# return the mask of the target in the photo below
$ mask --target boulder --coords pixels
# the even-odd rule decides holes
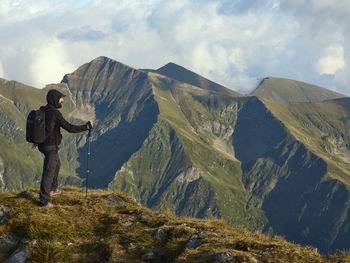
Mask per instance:
[[[37,243],[36,239],[29,239],[23,238],[18,244],[16,249],[5,262],[6,263],[24,263],[32,256],[32,252],[28,246],[29,245],[34,245]]]
[[[0,206],[0,223],[5,223],[7,219],[7,215],[8,215],[11,209],[8,207],[1,205]]]
[[[21,247],[17,248],[5,262],[6,263],[25,263],[32,255],[31,249],[30,251],[29,248],[22,246],[24,247]]]
[[[8,234],[8,233],[6,234],[2,234],[0,237],[0,254],[5,255],[12,251],[16,249],[20,240],[20,238],[12,234]]]
[[[153,261],[155,258],[155,254],[151,251],[152,252],[148,252],[142,255],[142,260],[147,261]]]
[[[189,249],[195,249],[199,247],[201,245],[203,238],[197,235],[192,235],[188,241],[187,242],[185,247]]]
[[[219,262],[221,263],[234,262],[236,257],[236,253],[232,252],[215,252],[214,255],[214,259]]]

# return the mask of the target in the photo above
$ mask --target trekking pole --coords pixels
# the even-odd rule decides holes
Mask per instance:
[[[86,178],[86,197],[87,199],[88,191],[88,180],[90,171],[89,168],[90,151],[90,144],[91,128],[89,128],[88,133],[88,147],[87,162]]]

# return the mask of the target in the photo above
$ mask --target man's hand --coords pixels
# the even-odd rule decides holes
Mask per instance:
[[[86,125],[89,130],[93,128],[93,124],[92,120],[89,120],[86,124]]]
[[[34,143],[33,142],[32,149],[36,149],[34,148],[38,147],[38,144]]]

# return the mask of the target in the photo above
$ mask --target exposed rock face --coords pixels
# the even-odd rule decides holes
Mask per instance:
[[[8,207],[1,205],[0,206],[0,223],[5,223],[7,219],[7,216],[11,209]]]
[[[25,263],[26,261],[32,257],[32,252],[29,247],[29,245],[35,245],[37,241],[34,239],[22,239],[19,243],[16,250],[15,250],[5,262],[6,263]]]
[[[142,260],[149,262],[153,261],[155,258],[155,254],[152,252],[148,252],[142,255]]]
[[[200,169],[193,167],[191,167],[186,170],[186,171],[181,173],[181,174],[177,176],[175,180],[180,181],[178,182],[185,183],[185,182],[189,183],[199,179],[202,177],[202,173],[201,173]]]
[[[194,249],[198,248],[201,244],[203,239],[201,236],[196,235],[192,235],[188,241],[187,242],[185,247],[189,249]]]
[[[0,237],[0,253],[1,255],[5,255],[14,250],[17,246],[20,240],[20,238],[12,234],[2,234]]]
[[[215,252],[214,255],[214,259],[219,262],[222,263],[234,262],[236,255],[236,253],[232,252]]]

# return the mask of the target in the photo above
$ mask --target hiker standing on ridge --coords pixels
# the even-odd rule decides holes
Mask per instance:
[[[61,143],[62,139],[62,135],[60,131],[61,127],[71,133],[79,133],[91,129],[93,125],[92,121],[88,121],[85,125],[76,126],[71,124],[64,119],[61,112],[58,109],[62,107],[65,95],[54,89],[50,89],[47,94],[47,105],[44,107],[45,111],[45,132],[47,136],[46,140],[40,144],[33,144],[33,148],[38,147],[39,151],[44,154],[45,158],[44,159],[43,171],[40,189],[40,206],[51,208],[56,206],[50,202],[50,196],[61,194],[61,190],[58,187],[58,176],[60,168],[60,161],[58,153],[58,147]]]

